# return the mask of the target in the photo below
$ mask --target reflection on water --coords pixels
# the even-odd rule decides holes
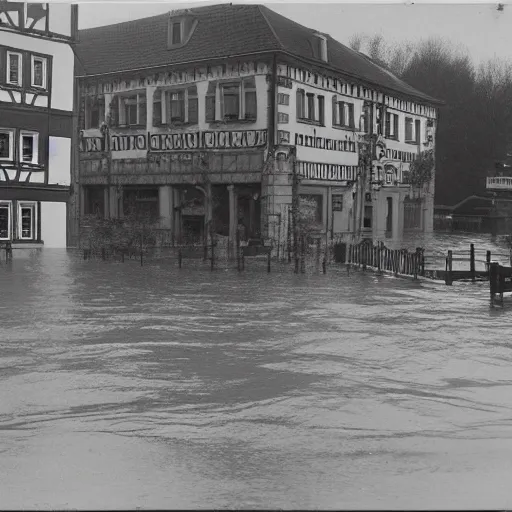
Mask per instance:
[[[506,333],[512,329],[512,304],[490,311],[486,283],[445,285],[329,268],[327,274],[296,275],[284,269],[267,274],[263,265],[249,264],[246,272],[176,267],[176,263],[156,262],[141,268],[135,260],[122,263],[85,262],[65,251],[45,250],[41,254],[0,267],[0,492],[2,508],[430,508],[498,508],[512,505],[509,483],[512,472],[512,346]]]

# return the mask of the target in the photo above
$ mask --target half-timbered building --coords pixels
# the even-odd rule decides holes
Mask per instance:
[[[73,74],[74,56],[71,46],[75,39],[77,28],[77,8],[68,4],[25,3],[0,1],[0,244],[10,243],[14,247],[40,247],[45,241],[51,245],[65,247],[67,226],[66,205],[69,193],[72,147],[71,149],[74,79]]]
[[[167,14],[81,31],[77,51],[80,63],[77,109],[81,125],[79,161],[73,181],[75,194],[73,209],[77,234],[90,216],[121,217],[133,209],[152,213],[170,244],[188,237],[203,239],[208,225],[232,245],[240,228],[248,238],[259,238],[281,248],[281,256],[289,245],[293,197],[298,195],[316,206],[318,234],[332,240],[357,233],[378,239],[400,240],[406,230],[423,233],[432,230],[434,174],[415,191],[408,180],[409,166],[419,154],[434,148],[438,101],[410,87],[360,53],[351,50],[329,36],[300,25],[263,6],[225,4],[171,12]]]

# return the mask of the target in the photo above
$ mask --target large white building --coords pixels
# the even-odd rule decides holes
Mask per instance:
[[[290,243],[290,219],[295,193],[316,205],[319,236],[332,240],[365,236],[391,244],[400,242],[405,234],[432,232],[434,179],[432,173],[427,182],[412,187],[409,173],[410,165],[419,155],[434,149],[438,101],[409,86],[361,54],[351,50],[329,36],[300,25],[262,6],[225,4],[170,12],[164,15],[81,31],[77,52],[81,66],[78,70],[79,98],[78,109],[82,133],[77,171],[73,178],[74,192],[72,211],[76,241],[89,216],[121,217],[132,208],[152,212],[170,244],[192,235],[201,240],[210,225],[233,244],[238,226],[243,223],[249,237],[260,238],[280,246],[283,256]]]
[[[67,207],[71,171],[73,120],[74,54],[71,45],[75,42],[77,31],[77,6],[59,3],[44,4],[0,1],[0,244],[11,243],[13,248],[50,246],[66,247]]]

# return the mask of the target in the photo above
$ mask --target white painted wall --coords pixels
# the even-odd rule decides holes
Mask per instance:
[[[71,138],[56,137],[50,136],[49,139],[49,162],[48,169],[49,183],[53,184],[70,185],[71,163]]]
[[[66,203],[42,202],[41,205],[41,233],[44,246],[50,248],[66,248]]]
[[[53,56],[53,64],[52,87],[51,104],[52,108],[69,111],[73,111],[73,89],[74,57],[72,49],[68,44],[25,36],[14,33],[2,32],[0,43],[24,50],[47,54]]]

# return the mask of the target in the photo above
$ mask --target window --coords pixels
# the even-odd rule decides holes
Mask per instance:
[[[86,129],[95,128],[99,128],[101,124],[105,118],[105,101],[104,96],[100,98],[91,98],[87,100],[86,107],[86,122],[85,127]]]
[[[20,161],[23,163],[38,164],[38,134],[33,132],[26,132],[22,131],[20,134]]]
[[[289,116],[287,113],[279,112],[278,113],[278,123],[283,124],[285,124],[289,122]]]
[[[419,120],[415,120],[415,141],[418,146],[421,142],[421,121]]]
[[[138,217],[145,217],[151,221],[155,221],[159,215],[159,192],[158,188],[138,188],[125,187],[123,191],[123,211],[124,215],[134,215]]]
[[[0,202],[0,240],[11,240],[11,209],[12,207],[11,202]]]
[[[9,130],[0,130],[0,160],[14,160],[14,140],[13,131]]]
[[[348,128],[354,128],[354,104],[342,101],[338,101],[336,97],[337,96],[333,96],[333,126],[343,127]]]
[[[7,83],[13,85],[22,86],[22,55],[19,53],[7,52]]]
[[[284,93],[278,93],[277,97],[278,101],[278,104],[287,105],[289,105],[289,95]]]
[[[386,138],[398,140],[399,118],[397,114],[389,113],[389,111],[386,115]]]
[[[177,44],[181,44],[182,40],[182,37],[181,22],[174,22],[176,23],[172,23],[172,43],[173,45]]]
[[[414,139],[413,135],[414,129],[413,119],[406,116],[405,121],[405,141],[408,142],[412,142]]]
[[[297,89],[296,96],[296,100],[297,104],[296,107],[297,115],[297,119],[303,119],[306,117],[305,112],[305,91],[302,89]]]
[[[315,97],[313,93],[307,93],[307,119],[311,121],[315,121]]]
[[[139,93],[128,96],[120,97],[120,120],[120,125],[124,126],[141,125],[146,125],[146,97],[145,93]]]
[[[332,210],[335,211],[342,211],[343,209],[343,195],[341,194],[333,194],[332,197]]]
[[[167,91],[166,114],[166,124],[179,123],[191,123],[196,124],[198,121],[198,103],[197,90],[196,86],[185,89]]]
[[[299,208],[300,212],[300,216],[304,218],[305,222],[322,223],[323,203],[323,196],[319,194],[300,194],[300,204]]]
[[[86,186],[83,188],[84,192],[84,215],[96,215],[102,218],[104,217],[105,187],[103,186]]]
[[[222,85],[222,98],[223,118],[227,120],[239,119],[240,103],[240,93],[238,85]]]
[[[25,240],[32,240],[36,238],[36,203],[23,203],[18,203],[18,235],[20,239]]]
[[[241,119],[254,120],[257,118],[257,100],[255,79],[252,77],[243,80],[237,83],[226,83],[220,85],[220,93],[222,118],[226,121],[233,121]],[[214,97],[207,95],[207,116],[208,110],[212,111],[212,107],[208,105],[208,98],[211,97],[212,102]]]
[[[184,91],[179,91],[177,92],[169,92],[169,111],[168,122],[185,122],[185,95]]]
[[[372,205],[366,205],[365,204],[364,209],[363,228],[370,228],[372,227],[372,223],[373,207]]]
[[[31,60],[32,62],[32,69],[31,86],[46,89],[47,85],[47,59],[40,57],[32,56]]]

